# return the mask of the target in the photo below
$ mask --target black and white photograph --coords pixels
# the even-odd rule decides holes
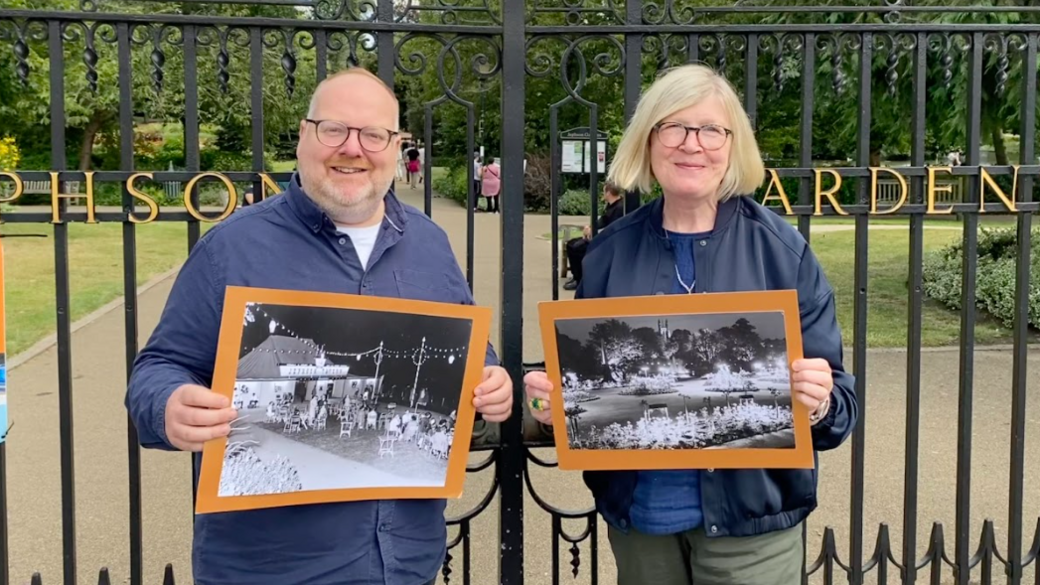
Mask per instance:
[[[218,492],[219,497],[360,488],[444,487],[466,371],[473,323],[469,319],[356,309],[247,303],[242,328],[241,342],[232,401],[239,414],[226,445]]]
[[[599,450],[755,449],[795,448],[794,424],[791,406],[791,387],[784,313],[768,312],[558,319],[554,323],[570,449]]]

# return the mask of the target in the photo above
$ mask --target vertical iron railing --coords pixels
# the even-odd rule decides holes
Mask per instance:
[[[909,217],[907,357],[907,402],[904,475],[904,503],[902,564],[906,581],[912,584],[916,578],[917,552],[917,522],[920,407],[920,391],[921,387],[920,360],[922,345],[924,215],[916,212]],[[912,120],[911,165],[922,168],[925,163],[927,33],[916,33],[912,61]],[[923,176],[913,176],[910,181],[910,204],[920,206],[925,202],[925,185]]]
[[[1021,212],[1017,217],[1016,226],[1017,249],[1016,254],[1015,315],[1013,334],[1013,359],[1010,438],[1010,451],[1009,496],[1007,549],[1006,553],[1008,585],[1022,584],[1025,556],[1022,550],[1023,512],[1025,461],[1025,432],[1026,414],[1029,311],[1031,239],[1031,216]],[[1022,70],[1024,78],[1021,93],[1022,104],[1020,134],[1020,165],[1032,165],[1036,160],[1037,54],[1039,37],[1035,31],[1027,34]],[[1034,177],[1025,176],[1020,179],[1019,190],[1011,196],[1022,205],[1033,203]],[[1040,582],[1040,569],[1035,568],[1036,580]],[[1032,562],[1037,565],[1034,549]]]
[[[126,382],[129,383],[134,363],[139,350],[137,291],[137,237],[136,224],[129,219],[134,207],[134,200],[125,184],[122,188],[122,205],[127,217],[123,222],[123,268],[124,326],[126,369]],[[128,479],[130,576],[130,585],[140,585],[144,584],[141,460],[141,453],[137,431],[128,412],[127,426]],[[134,170],[134,139],[133,135],[131,38],[130,26],[124,22],[116,25],[119,88],[120,168],[127,171]],[[190,99],[188,90],[186,81],[186,100]],[[189,53],[186,48],[186,60]]]
[[[71,306],[69,278],[68,223],[54,223],[56,314],[61,455],[63,576],[65,585],[75,585],[77,578],[75,485],[71,345]],[[51,19],[48,24],[50,83],[51,168],[55,171],[66,171],[65,136],[65,108],[63,22]],[[63,215],[68,205],[64,198],[58,201],[58,213]],[[62,190],[61,183],[56,176],[52,181],[52,189]]]
[[[502,136],[503,154],[501,167],[503,191],[500,204],[501,258],[501,290],[498,317],[501,321],[501,361],[514,382],[517,397],[522,395],[524,324],[523,319],[524,282],[522,278],[524,262],[524,203],[522,195],[524,182],[525,110],[525,35],[526,15],[524,2],[503,2],[502,9],[501,57],[502,61]],[[495,472],[500,495],[499,518],[498,582],[502,585],[522,585],[525,579],[524,544],[524,485],[522,479],[525,461],[522,427],[523,400],[518,398],[513,403],[512,417],[502,424],[501,440]]]
[[[962,309],[961,313],[959,387],[956,511],[955,528],[955,564],[954,575],[957,585],[968,585],[970,577],[971,535],[970,530],[972,426],[974,359],[974,336],[976,316],[976,268],[978,216],[974,213],[964,213],[963,219]],[[983,33],[973,32],[969,42],[967,125],[967,166],[979,166],[981,158],[980,148],[981,128],[981,91],[983,56]],[[964,192],[968,203],[979,202],[978,186],[980,182],[976,176],[968,175]]]
[[[850,585],[863,585],[863,526],[865,475],[865,449],[867,418],[866,392],[867,362],[867,323],[869,236],[867,214],[859,213],[855,217],[853,336],[856,340],[852,357],[856,399],[858,400],[858,421],[852,437],[850,524]],[[857,141],[856,164],[861,167],[870,167],[871,143],[872,64],[875,35],[864,32],[859,39],[859,74]],[[869,206],[870,191],[868,178],[860,177],[857,181],[857,200],[860,206]],[[841,50],[837,43],[834,50]]]

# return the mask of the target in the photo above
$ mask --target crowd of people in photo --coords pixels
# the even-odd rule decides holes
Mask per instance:
[[[297,403],[293,392],[282,392],[267,404],[265,422],[282,425],[281,433],[294,434],[307,430],[323,431],[330,427],[330,418],[333,429],[338,422],[339,438],[357,437],[358,433],[373,431],[380,433],[379,456],[395,455],[395,446],[402,444],[413,444],[418,450],[435,458],[448,459],[453,441],[456,410],[446,416],[419,409],[428,402],[426,392],[421,391],[414,410],[406,406],[401,413],[396,402],[381,402],[373,387],[369,385],[341,398],[330,396],[327,386],[318,386],[308,401]],[[257,408],[255,394],[249,395],[247,387],[236,388],[236,393],[251,396],[248,400],[251,408]]]

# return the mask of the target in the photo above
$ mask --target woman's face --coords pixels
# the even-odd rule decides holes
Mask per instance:
[[[713,96],[698,104],[676,112],[661,120],[660,129],[650,134],[650,153],[652,172],[667,196],[695,199],[709,198],[713,199],[728,168],[732,141],[730,133],[731,123],[719,99]],[[683,141],[683,126],[702,128],[700,135],[693,131],[688,131]]]

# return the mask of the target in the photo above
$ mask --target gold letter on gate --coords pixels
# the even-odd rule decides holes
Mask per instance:
[[[142,178],[153,179],[153,173],[135,173],[128,178],[126,182],[126,188],[131,196],[144,202],[149,207],[149,214],[147,218],[142,220],[133,215],[132,206],[128,213],[128,218],[131,223],[150,223],[157,217],[159,210],[158,206],[155,201],[142,191],[138,190],[134,184],[137,178],[144,177]]]
[[[880,215],[893,213],[905,204],[908,193],[908,187],[905,178],[898,172],[886,167],[870,167],[871,175],[871,206],[870,213]],[[900,189],[900,195],[898,201],[890,208],[883,211],[877,211],[877,198],[878,176],[878,172],[886,172],[892,175],[897,179]]]
[[[821,209],[821,198],[826,196],[837,213],[841,215],[849,215],[842,208],[834,196],[840,189],[842,182],[841,176],[834,169],[814,169],[815,179],[815,210],[814,215],[818,216],[823,215]],[[822,180],[821,178],[823,173],[827,173],[833,176],[835,181],[834,186],[826,191],[822,190]]]
[[[781,201],[787,215],[794,215],[787,196],[777,172],[773,169],[767,169],[771,179],[766,192],[762,200],[762,205],[765,205],[768,201],[776,199]],[[771,196],[772,189],[775,184],[779,195]]]
[[[935,172],[942,171],[952,174],[952,167],[928,167],[927,171],[928,175],[927,194],[928,199],[927,210],[926,214],[952,214],[953,210],[952,206],[943,210],[937,210],[935,207],[935,194],[939,191],[952,193],[953,188],[951,185],[935,186]]]
[[[277,195],[282,191],[279,185],[275,182],[265,173],[259,173],[262,182],[261,187],[261,193],[262,199],[266,199],[267,195],[267,189],[269,188],[273,190],[273,194]],[[256,203],[259,201],[253,201]]]
[[[70,194],[60,193],[60,189],[59,172],[50,172],[51,180],[52,210],[52,224],[62,223],[59,212],[59,201],[63,198],[80,198],[81,194]],[[96,223],[94,206],[93,179],[94,171],[85,171],[86,185],[86,194],[85,194],[87,213],[87,223],[92,224]]]
[[[187,211],[194,217],[200,221],[215,223],[224,219],[230,215],[236,207],[237,203],[237,192],[233,183],[223,174],[212,172],[205,172],[195,176],[187,183],[184,194],[184,201]],[[220,216],[211,219],[204,216],[193,206],[190,195],[193,189],[199,180],[207,176],[218,178],[224,184],[228,191],[228,201],[225,209]]]
[[[1015,198],[1017,191],[1017,182],[1020,165],[1012,165],[1014,170],[1012,192],[1011,199],[1006,195],[985,168],[980,167],[980,176],[982,180],[980,182],[980,213],[985,213],[985,205],[984,196],[986,191],[985,187],[987,182],[993,190],[1003,202],[1005,206],[1010,212],[1017,212]]]

